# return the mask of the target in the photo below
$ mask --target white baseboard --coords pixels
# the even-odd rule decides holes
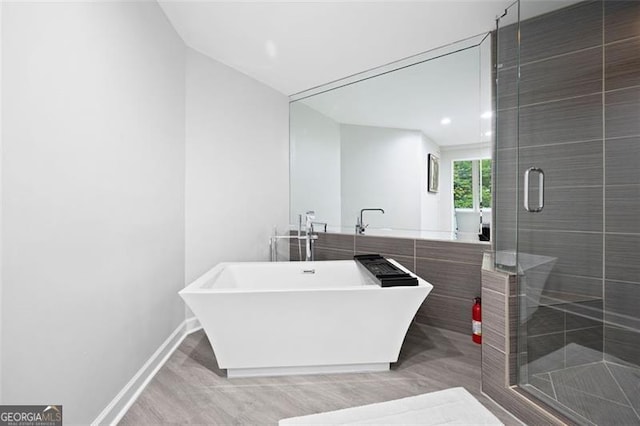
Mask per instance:
[[[91,424],[92,426],[105,425],[115,425],[119,422],[136,400],[143,390],[182,342],[187,335],[199,330],[202,327],[196,317],[190,317],[180,324],[132,378],[105,408]]]

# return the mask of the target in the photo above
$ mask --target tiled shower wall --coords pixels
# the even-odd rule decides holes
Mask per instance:
[[[605,358],[620,359],[637,365],[640,359],[640,136],[640,1],[612,2],[606,1],[604,9],[605,71],[605,208],[605,279],[604,284],[605,332]]]
[[[434,288],[418,311],[415,321],[469,334],[471,326],[471,310],[474,297],[480,296],[481,278],[481,268],[483,252],[490,250],[490,245],[486,243],[465,243],[450,241],[411,239],[325,233],[319,233],[315,245],[315,260],[351,260],[355,254],[377,253],[394,259],[408,269],[432,284]],[[290,245],[290,257],[293,262],[299,260],[298,245],[293,240]]]
[[[547,355],[572,343],[595,350],[559,355],[556,365],[539,368],[558,368],[590,361],[594,354],[604,351],[605,357],[635,363],[640,358],[640,224],[640,56],[640,1],[587,1],[556,12],[521,22],[521,67],[519,115],[516,106],[515,27],[503,28],[498,37],[498,131],[496,179],[496,250],[516,249],[516,208],[519,212],[518,251],[555,257],[557,261],[545,285],[545,291],[580,295],[588,304],[587,321],[576,323],[566,318],[577,319],[564,307],[543,307],[536,312],[538,327],[531,326],[528,338],[530,356]],[[545,170],[545,209],[539,214],[528,214],[514,201],[518,190],[522,201],[522,173],[532,165]],[[519,132],[519,152],[515,144]]]

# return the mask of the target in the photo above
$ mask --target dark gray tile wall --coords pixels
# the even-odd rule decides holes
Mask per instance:
[[[604,330],[604,351],[608,360],[638,364],[640,357],[640,278],[640,221],[637,213],[640,206],[640,94],[640,3],[633,1],[604,1],[605,26],[605,146],[605,194],[604,317],[606,326]]]
[[[640,24],[640,1],[607,1],[584,2],[521,23],[520,86],[516,84],[516,45],[514,28],[505,28],[500,31],[497,48],[498,113],[495,212],[497,219],[495,232],[496,250],[516,248],[521,252],[557,257],[553,270],[546,279],[545,290],[583,295],[586,301],[559,305],[538,311],[529,321],[530,359],[535,368],[548,368],[537,363],[535,358],[552,360],[561,340],[564,348],[561,366],[568,366],[593,359],[598,350],[627,359],[636,353],[636,337],[622,345],[618,335],[638,332],[640,309],[632,309],[640,299],[640,225],[637,214],[640,205]],[[523,199],[523,171],[532,166],[545,170],[545,209],[540,214],[529,214],[513,201]]]
[[[545,15],[522,21],[521,26],[522,42],[521,55],[521,63],[524,64],[570,53],[600,45],[602,44],[602,18],[603,10],[601,1],[586,1]]]
[[[602,95],[598,93],[590,95],[572,98],[541,104],[522,106],[520,110],[521,123],[519,129],[519,147],[529,147],[554,144],[598,140],[602,140]],[[512,122],[507,121],[503,126],[509,131],[514,132]],[[515,115],[510,110],[509,115]],[[505,117],[506,121],[512,117]]]
[[[623,328],[614,326],[606,325],[604,330],[605,336],[605,359],[617,363],[628,364],[637,367],[640,356],[640,331]]]
[[[367,253],[377,253],[385,255],[399,255],[407,257],[414,257],[415,253],[415,240],[411,239],[398,238],[380,237],[361,235],[355,236],[355,248],[356,252]]]
[[[390,257],[432,284],[434,288],[418,311],[415,321],[469,334],[471,326],[471,309],[474,297],[480,296],[481,278],[481,268],[483,252],[490,250],[490,245],[485,243],[469,243],[429,240],[416,240],[412,239],[324,233],[318,233],[319,237],[315,244],[315,260],[351,260],[355,254],[377,253]],[[290,244],[290,260],[295,261],[299,260],[297,242],[292,240]]]
[[[551,273],[546,277],[540,272],[537,277],[545,280],[545,291],[575,295],[540,308],[528,320],[520,336],[525,339],[527,353],[519,354],[529,362],[528,374],[577,366],[604,359],[615,362],[637,364],[640,359],[640,273],[640,172],[640,1],[585,1],[521,23],[520,87],[517,83],[516,32],[512,26],[499,30],[496,47],[497,108],[494,213],[496,218],[495,237],[496,251],[517,249],[521,252],[557,257]],[[533,166],[545,170],[545,209],[539,214],[527,214],[522,207],[524,170]],[[482,294],[496,288],[485,280]],[[535,279],[536,272],[528,272],[527,279]]]
[[[519,95],[520,99],[520,105],[530,105],[545,102],[557,101],[561,99],[598,93],[602,91],[602,49],[599,45],[592,48],[567,53],[560,56],[548,56],[544,59],[537,62],[522,64],[520,70],[521,74]],[[546,47],[542,46],[538,55],[545,55],[549,53]],[[566,32],[569,27],[564,27]],[[597,34],[602,30],[596,30]]]
[[[606,59],[605,68],[605,90],[610,91],[640,85],[640,38],[636,37],[604,46]]]
[[[516,383],[516,363],[515,359],[517,355],[516,336],[516,321],[505,322],[505,318],[514,318],[513,314],[517,312],[515,276],[490,270],[482,269],[483,327],[482,364],[482,391],[527,424],[534,424],[557,425],[566,424],[563,419],[550,413],[547,407],[541,406],[517,392],[510,386]]]
[[[465,333],[469,333],[471,325],[471,309],[474,298],[480,296],[481,278],[481,269],[483,252],[491,249],[488,244],[475,244],[441,241],[416,240],[416,273],[434,285],[433,295],[439,298],[426,301],[418,312],[418,318],[426,323],[435,325]]]
[[[638,120],[638,111],[640,107],[640,87],[636,86],[605,93],[605,137],[607,141],[611,139],[625,137],[637,137],[640,133],[640,120]]]
[[[605,161],[607,165],[605,172],[605,181],[609,187],[607,193],[618,186],[631,185],[640,185],[640,174],[637,173],[640,162],[640,136],[632,136],[630,137],[612,137],[607,139],[605,149]],[[631,220],[621,226],[631,225]],[[612,126],[612,129],[620,129],[620,126]],[[619,193],[614,192],[613,196],[619,196]],[[635,194],[626,198],[633,199]],[[640,98],[640,89],[637,94]],[[640,100],[637,106],[640,109]],[[640,135],[640,126],[637,131]],[[623,188],[624,192],[629,188]],[[630,131],[622,133],[630,133]]]
[[[539,374],[563,369],[569,367],[603,360],[603,304],[602,299],[595,300],[553,304],[539,307],[532,313],[527,323],[527,347],[528,375]]]
[[[614,324],[622,327],[626,327],[633,330],[640,331],[640,317],[638,314],[640,303],[640,284],[636,283],[612,281],[608,280],[605,283],[605,319],[608,324]]]
[[[618,1],[608,0],[604,2],[604,27],[605,43],[610,43],[631,38],[638,36],[638,22],[640,22],[640,9],[634,0]]]

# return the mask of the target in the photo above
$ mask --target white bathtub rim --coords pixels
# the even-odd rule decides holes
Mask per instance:
[[[253,294],[276,293],[297,293],[320,292],[335,292],[370,291],[378,291],[382,288],[378,285],[368,284],[366,285],[334,288],[320,287],[308,287],[296,289],[289,288],[271,289],[231,289],[227,288],[215,289],[201,289],[178,293],[182,295],[189,294],[245,294],[249,293]],[[402,286],[384,287],[384,290],[389,292],[398,291],[407,291],[408,289],[425,288],[432,289],[432,285],[428,282],[420,283],[415,286]]]
[[[283,264],[290,268],[293,263],[297,266],[312,263],[321,263],[325,264],[355,262],[354,260],[334,260],[332,261],[296,262],[222,262],[218,264],[178,292],[182,296],[185,294],[205,294],[210,293],[225,294],[268,293],[278,293],[332,291],[369,291],[378,290],[382,287],[378,284],[371,284],[335,287],[317,287],[295,288],[263,288],[259,289],[251,288],[228,288],[202,287],[207,283],[214,279],[229,265],[247,264],[258,265],[274,265]],[[389,261],[403,271],[418,279],[418,286],[405,286],[385,287],[385,291],[404,291],[407,289],[418,287],[428,287],[428,295],[433,289],[433,285],[418,276],[393,259],[388,258]]]

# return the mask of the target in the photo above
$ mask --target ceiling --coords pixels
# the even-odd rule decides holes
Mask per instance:
[[[322,1],[295,0],[286,2],[263,1],[157,0],[168,18],[188,46],[249,76],[288,96],[386,64],[493,30],[497,16],[501,16],[514,0]],[[479,116],[491,108],[487,89],[479,90],[480,75],[478,61],[479,49],[470,50],[431,61],[421,65],[305,99],[304,103],[341,123],[419,130],[442,146],[476,143],[490,140],[490,120]],[[576,2],[569,0],[521,0],[520,14],[523,20]],[[505,25],[514,22],[518,14],[512,7],[508,15],[500,22]],[[452,123],[443,125],[441,119],[449,117]],[[491,82],[482,78],[483,86]]]
[[[286,95],[290,95],[353,74],[471,36],[492,30],[495,26],[495,19],[512,0],[426,1],[292,1],[286,2],[252,1],[158,0],[167,16],[187,45],[206,55],[238,70]],[[562,0],[548,1],[526,0],[530,15],[561,7],[571,2]]]

